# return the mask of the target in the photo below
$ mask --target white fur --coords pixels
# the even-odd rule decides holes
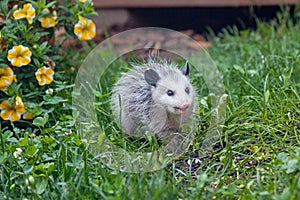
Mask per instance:
[[[143,127],[143,130],[147,129],[159,135],[180,130],[181,123],[184,123],[192,114],[194,108],[195,94],[193,87],[190,83],[188,77],[183,74],[176,66],[170,64],[165,61],[161,62],[150,60],[149,62],[141,65],[136,65],[133,69],[126,73],[122,74],[121,78],[116,82],[113,88],[111,100],[113,113],[116,119],[120,124],[125,133],[136,134],[138,127]],[[150,85],[145,81],[144,74],[147,69],[154,69],[159,75],[160,79],[157,83],[156,87]],[[180,108],[185,104],[190,104],[190,108],[186,109],[184,115],[176,108]],[[168,96],[167,94],[168,89],[174,91],[174,96]],[[189,95],[184,91],[187,86],[190,91]]]

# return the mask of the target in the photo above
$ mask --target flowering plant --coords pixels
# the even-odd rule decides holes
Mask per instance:
[[[18,1],[0,0],[0,7],[0,138],[0,157],[1,173],[4,178],[3,184],[9,179],[14,186],[10,187],[10,198],[17,199],[25,199],[23,194],[36,198],[41,198],[52,178],[56,176],[54,171],[55,162],[46,163],[50,160],[58,160],[56,156],[52,156],[56,148],[56,142],[65,144],[75,142],[76,146],[81,144],[78,136],[75,132],[74,121],[71,115],[71,98],[72,80],[75,67],[79,65],[84,52],[94,43],[89,41],[83,41],[93,39],[96,34],[96,27],[90,16],[96,15],[91,0],[67,0],[59,1],[39,0],[35,1],[27,0]],[[0,185],[0,197],[6,198],[3,192],[6,186]],[[75,42],[76,46],[70,46],[70,39]],[[76,48],[78,43],[83,44],[81,49]],[[8,174],[19,174],[13,177]]]
[[[64,41],[70,38],[77,38],[79,41],[90,40],[94,38],[96,34],[96,26],[90,17],[97,14],[94,10],[91,0],[81,0],[73,1],[69,0],[59,1],[48,1],[44,0],[32,1],[11,1],[5,0],[0,3],[0,108],[0,118],[1,124],[11,125],[15,126],[15,121],[19,124],[26,123],[28,126],[28,120],[34,120],[37,116],[42,117],[54,110],[51,106],[64,102],[63,98],[54,97],[55,93],[55,88],[62,85],[66,79],[60,72],[70,68],[72,56],[68,57],[64,48]],[[57,31],[65,33],[57,37]]]

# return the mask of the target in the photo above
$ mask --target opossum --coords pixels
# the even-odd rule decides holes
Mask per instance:
[[[113,87],[111,99],[112,110],[116,120],[118,121],[124,133],[136,135],[147,130],[157,135],[165,143],[172,143],[171,148],[177,148],[178,142],[173,139],[174,133],[180,133],[182,123],[186,123],[191,117],[195,107],[195,90],[191,84],[188,77],[190,69],[189,65],[187,62],[181,70],[177,68],[177,66],[166,61],[157,61],[151,60],[143,64],[135,65],[134,68],[123,74],[117,81]]]

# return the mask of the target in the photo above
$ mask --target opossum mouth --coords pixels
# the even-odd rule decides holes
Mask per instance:
[[[174,109],[180,113],[181,114],[185,114],[185,113],[187,109],[187,108],[174,107]]]

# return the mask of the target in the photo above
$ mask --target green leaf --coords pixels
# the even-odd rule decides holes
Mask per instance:
[[[31,165],[28,165],[24,166],[23,170],[25,174],[29,174],[33,169],[33,166]]]
[[[235,185],[233,183],[231,184],[230,184],[226,186],[225,186],[219,190],[219,192],[225,195],[232,195],[237,193],[237,189]]]
[[[1,11],[5,16],[8,12],[8,3],[9,5],[8,0],[2,0],[0,4],[0,9]]]
[[[267,75],[264,82],[264,100],[265,104],[268,103],[269,98],[270,94],[270,93],[267,87],[269,85],[267,85],[269,77],[269,74],[267,74]]]
[[[34,58],[33,61],[36,67],[41,68],[39,67],[43,67],[42,66],[39,61],[38,59]]]
[[[282,152],[278,154],[278,159],[282,161],[284,163],[286,163],[288,160],[287,154],[283,152]]]
[[[44,123],[47,123],[49,120],[49,114],[47,113],[46,112],[44,116],[43,120],[44,118]]]
[[[277,194],[273,196],[273,199],[276,200],[287,200],[291,199],[291,192],[289,187],[286,187],[282,193],[281,194]]]
[[[196,185],[197,185],[197,189],[200,189],[204,187],[205,185],[209,180],[209,179],[206,173],[204,173],[199,175],[198,174]]]
[[[10,137],[10,139],[9,137],[7,141],[14,143],[18,143],[20,141],[18,140],[14,137]]]
[[[284,87],[286,88],[292,83],[291,78],[293,71],[293,67],[289,67],[283,75]]]
[[[45,113],[44,117],[38,117],[34,119],[33,123],[35,126],[39,126],[43,127],[48,121],[49,120],[49,116],[48,113]]]
[[[237,65],[233,65],[233,68],[241,73],[242,75],[246,73],[245,72],[243,68],[241,66]]]
[[[35,167],[34,171],[35,173],[40,175],[43,174],[47,174],[47,169],[46,171],[45,167],[43,163],[40,163],[39,165]]]
[[[40,176],[42,177],[38,177],[36,180],[36,184],[35,186],[37,195],[38,194],[42,194],[45,190],[46,189],[48,184],[48,179],[47,181],[46,177]]]
[[[5,63],[0,63],[0,68],[7,68],[9,66]]]
[[[78,146],[80,146],[82,144],[82,140],[80,140],[77,136],[76,138],[72,138],[72,142],[73,142]]]
[[[237,189],[235,185],[233,184],[229,184],[227,190],[228,194],[235,194],[237,191]]]
[[[53,143],[53,139],[50,137],[46,135],[43,139],[42,141],[48,145],[51,145]]]
[[[0,163],[3,164],[8,160],[8,154],[6,151],[5,153],[1,153],[0,156]]]
[[[43,130],[42,129],[42,134],[46,134],[54,131],[55,130],[54,127],[49,127],[51,128],[47,128]]]
[[[24,138],[20,140],[20,146],[22,147],[27,145],[28,143],[28,134],[26,131],[25,136]]]
[[[100,132],[99,136],[98,137],[98,142],[97,140],[98,144],[101,144],[104,140],[106,137],[104,132]]]
[[[287,166],[287,171],[285,172],[290,173],[297,171],[298,169],[298,160],[294,159],[292,159],[288,161]]]
[[[54,163],[52,162],[50,163],[46,163],[44,167],[47,169],[47,173],[48,175],[51,174],[55,167]]]
[[[38,117],[33,120],[33,125],[38,126],[44,126],[45,125],[44,120],[44,118],[42,117]]]
[[[65,24],[64,28],[65,28],[67,34],[71,36],[72,37],[76,37],[76,36],[74,32],[74,25],[69,25]]]
[[[8,140],[13,134],[13,132],[9,130],[8,130],[4,132],[2,136],[4,142]]]
[[[47,4],[46,5],[46,6],[44,7],[49,8],[56,4],[58,2],[55,1],[53,1]]]
[[[59,96],[53,96],[53,97],[49,95],[46,95],[42,98],[45,100],[44,104],[47,105],[52,104],[50,105],[58,104],[63,102],[67,102],[68,100],[63,98]]]
[[[30,146],[26,149],[26,153],[28,156],[32,156],[36,154],[38,151],[37,147],[33,145],[31,146]]]
[[[270,91],[268,90],[266,90],[265,95],[265,99],[264,100],[266,105],[268,103],[270,95]]]
[[[42,43],[39,47],[40,50],[42,51],[47,47],[48,43],[48,41],[46,41]]]

